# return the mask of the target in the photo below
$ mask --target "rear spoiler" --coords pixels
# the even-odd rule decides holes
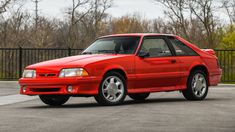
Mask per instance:
[[[212,55],[216,55],[216,52],[212,49],[200,49],[203,51]]]

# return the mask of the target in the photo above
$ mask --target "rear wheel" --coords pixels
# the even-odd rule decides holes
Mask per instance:
[[[148,96],[149,98],[150,93],[142,93],[140,94],[129,94],[129,97],[134,100],[139,101],[145,100]]]
[[[39,95],[39,97],[43,103],[44,103],[51,106],[58,106],[62,105],[68,101],[70,97],[69,96],[61,95]]]
[[[208,91],[208,83],[206,74],[203,71],[199,70],[194,70],[196,71],[192,71],[188,79],[187,85],[187,89],[183,91],[182,92],[184,96],[187,100],[202,100],[206,98]]]
[[[116,72],[110,72],[105,75],[103,80],[100,85],[99,92],[97,96],[95,96],[95,99],[99,104],[104,105],[117,105],[123,103],[124,100],[126,96],[126,81],[125,79],[120,73]]]

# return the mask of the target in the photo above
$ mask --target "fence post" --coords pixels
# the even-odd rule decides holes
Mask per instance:
[[[22,47],[19,47],[19,73],[18,77],[21,78],[22,74]]]
[[[71,56],[71,49],[72,48],[68,47],[68,56]]]

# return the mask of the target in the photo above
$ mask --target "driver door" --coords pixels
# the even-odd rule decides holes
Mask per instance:
[[[139,53],[143,52],[148,53],[149,53],[149,55],[145,57],[141,57],[137,56],[135,58],[135,67],[136,79],[135,86],[137,89],[144,88],[152,88],[153,90],[160,87],[163,88],[168,88],[168,86],[170,90],[172,88],[174,89],[178,84],[180,80],[181,75],[180,72],[180,66],[179,62],[173,53],[169,46],[170,46],[164,38],[160,36],[155,36],[153,37],[145,37],[143,40]]]

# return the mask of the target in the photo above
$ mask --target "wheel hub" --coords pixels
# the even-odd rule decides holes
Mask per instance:
[[[108,92],[107,90],[108,94],[113,95],[117,93],[118,87],[115,83],[110,83],[108,86]]]
[[[199,78],[196,83],[196,88],[197,90],[201,90],[203,88],[203,84],[201,80],[200,82]]]

